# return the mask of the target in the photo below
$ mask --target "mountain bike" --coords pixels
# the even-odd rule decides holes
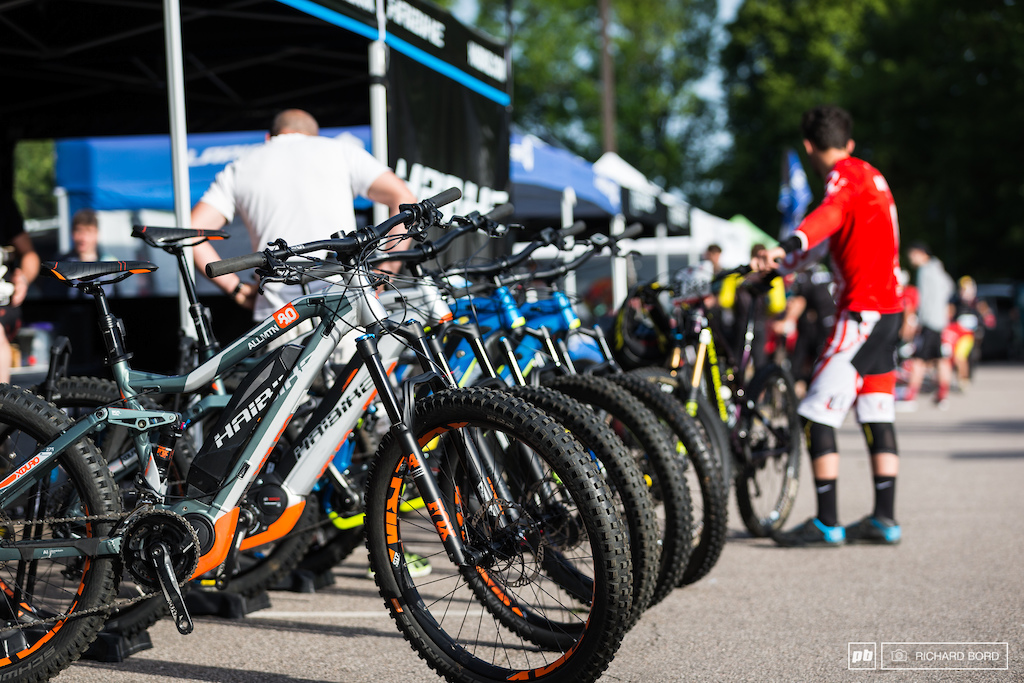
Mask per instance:
[[[737,501],[745,526],[752,535],[762,537],[783,526],[797,494],[802,439],[793,379],[788,370],[775,362],[752,370],[753,319],[745,320],[744,346],[736,356],[711,324],[707,302],[714,283],[734,274],[745,275],[751,271],[745,266],[713,276],[699,268],[688,268],[674,285],[673,309],[650,315],[649,320],[673,321],[660,335],[673,340],[668,368],[643,368],[632,371],[637,375],[666,386],[685,402],[688,411],[701,423],[711,442],[724,458],[732,460]],[[774,273],[746,283],[755,296],[763,296]],[[653,310],[663,305],[656,295],[648,295],[642,300]],[[617,332],[629,337],[631,327],[623,324]]]
[[[375,283],[355,267],[338,287],[296,299],[186,375],[159,375],[131,369],[121,323],[110,313],[101,284],[156,268],[145,262],[45,264],[49,272],[95,297],[109,364],[127,407],[102,408],[76,422],[35,396],[11,387],[0,387],[0,448],[8,467],[0,486],[0,563],[2,639],[8,657],[0,661],[0,675],[41,681],[67,665],[88,645],[110,610],[126,606],[113,600],[118,561],[146,591],[138,600],[161,592],[181,633],[194,628],[179,591],[182,583],[228,561],[254,518],[239,504],[346,328],[361,326],[369,331],[357,342],[363,365],[347,379],[333,437],[343,437],[378,393],[394,426],[378,457],[384,479],[370,477],[371,499],[384,509],[372,518],[369,546],[379,581],[390,581],[387,604],[423,658],[454,680],[506,680],[512,676],[542,678],[555,668],[581,678],[595,678],[615,653],[629,606],[629,559],[620,524],[606,503],[608,491],[576,443],[547,418],[524,403],[480,389],[441,392],[429,403],[408,404],[386,375],[406,347],[425,350],[416,328],[392,322],[367,293]],[[476,638],[445,626],[435,604],[420,601],[401,552],[406,526],[396,499],[405,492],[423,499],[432,531],[456,574],[482,598],[515,595],[519,613],[502,610],[489,623],[514,623],[527,638],[536,619],[557,611],[552,623],[567,621],[564,652],[522,659],[520,647],[497,656],[493,636],[487,636],[488,652],[477,649]],[[181,414],[141,407],[140,394],[191,392],[212,381],[288,327],[313,317],[320,321],[307,346],[286,345],[264,360],[251,374],[189,468],[186,499],[167,497],[166,465],[183,425]],[[305,268],[289,265],[289,260],[328,249],[342,263],[358,264],[358,257],[398,224],[432,224],[440,217],[435,207],[458,197],[457,190],[408,207],[388,222],[336,239],[274,249],[209,265],[211,276],[257,266],[269,277],[289,279],[324,262],[308,256]],[[127,512],[90,436],[110,424],[129,428],[140,460],[137,505]],[[311,449],[303,453],[282,484],[287,510],[302,509],[304,498],[329,460],[310,457]],[[575,597],[590,589],[589,599],[542,604],[505,583],[504,564],[534,570],[515,578],[526,586],[554,574],[552,585]],[[442,472],[455,472],[457,486],[438,482]],[[477,512],[469,519],[460,513],[468,502]],[[380,498],[399,478],[406,484]],[[442,381],[437,372],[421,381]]]

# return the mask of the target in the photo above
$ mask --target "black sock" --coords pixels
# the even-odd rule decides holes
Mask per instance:
[[[894,512],[895,484],[895,477],[890,477],[874,476],[875,498],[875,506],[873,514],[874,517],[883,517],[887,519],[895,521]]]
[[[838,526],[837,507],[836,480],[814,479],[817,494],[818,512],[817,518],[823,524],[827,526]]]

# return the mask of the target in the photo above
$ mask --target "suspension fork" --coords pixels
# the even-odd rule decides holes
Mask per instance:
[[[357,349],[374,382],[381,400],[392,422],[391,431],[403,452],[408,454],[408,462],[415,483],[421,496],[425,502],[433,523],[450,560],[458,566],[470,566],[479,562],[482,556],[468,548],[463,542],[444,501],[436,478],[431,470],[425,463],[425,457],[415,435],[407,422],[406,414],[411,414],[411,407],[402,406],[398,395],[384,369],[373,335],[365,335],[357,340]],[[495,481],[485,475],[480,459],[474,449],[469,448],[469,440],[460,439],[459,444],[465,447],[466,461],[471,465],[471,475],[478,481]],[[489,492],[484,501],[494,497],[495,493]]]

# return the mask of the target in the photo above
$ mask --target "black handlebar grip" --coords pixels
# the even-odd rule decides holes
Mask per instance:
[[[485,217],[487,219],[494,222],[500,223],[514,215],[515,211],[515,207],[510,203],[506,203],[497,206],[490,211]]]
[[[462,194],[458,188],[452,187],[441,192],[427,200],[436,207],[444,206],[461,198]]]
[[[210,263],[206,265],[206,272],[208,276],[212,278],[248,269],[262,266],[266,264],[266,255],[262,252],[248,254],[229,258],[223,260]]]
[[[581,235],[586,229],[586,223],[579,219],[570,226],[561,229],[560,234],[564,237]]]
[[[634,223],[626,228],[621,234],[615,235],[616,240],[631,239],[642,234],[644,227],[639,223]]]

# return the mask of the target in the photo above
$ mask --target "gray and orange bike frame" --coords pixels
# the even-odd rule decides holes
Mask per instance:
[[[452,562],[462,567],[468,564],[467,551],[454,527],[432,473],[423,465],[425,458],[405,418],[407,414],[388,378],[400,355],[421,332],[388,321],[387,312],[369,292],[373,290],[364,276],[356,272],[343,276],[343,284],[295,299],[191,372],[183,375],[160,375],[131,369],[125,356],[111,364],[113,375],[128,408],[101,407],[43,446],[25,464],[0,483],[0,509],[6,508],[50,470],[57,457],[72,445],[110,425],[126,427],[133,433],[143,485],[164,500],[168,486],[157,466],[149,432],[223,405],[224,396],[208,396],[184,414],[142,409],[135,398],[145,393],[183,393],[199,391],[292,326],[313,318],[321,319],[290,370],[244,448],[235,453],[223,484],[211,496],[154,504],[151,509],[168,509],[187,518],[203,517],[213,529],[213,539],[200,557],[194,577],[214,569],[224,561],[235,538],[240,501],[270,455],[298,407],[306,400],[307,392],[349,328],[376,330],[359,338],[357,346],[363,361],[345,381],[345,390],[337,404],[342,408],[321,431],[313,446],[301,453],[283,483],[289,511],[281,519],[296,519],[308,493],[330,463],[333,456],[378,393],[404,451],[413,456],[413,474],[421,496],[433,512],[432,518]],[[35,541],[0,550],[0,561],[80,556],[110,556],[120,554],[122,524],[108,537]],[[482,464],[476,473],[491,480]]]

